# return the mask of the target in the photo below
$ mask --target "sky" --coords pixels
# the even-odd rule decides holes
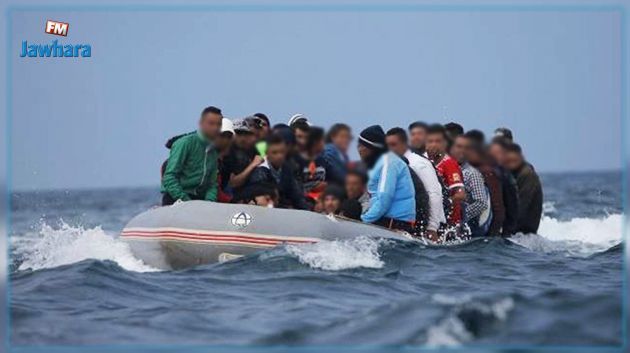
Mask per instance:
[[[169,153],[162,144],[171,136],[195,129],[200,111],[209,104],[222,108],[226,117],[237,118],[257,112],[267,112],[273,123],[286,122],[293,113],[305,113],[315,124],[327,127],[338,121],[348,123],[358,132],[370,124],[380,124],[386,129],[419,120],[444,123],[456,120],[467,129],[478,128],[489,134],[498,126],[510,127],[536,170],[546,172],[619,169],[621,165],[621,57],[620,18],[617,12],[525,11],[437,11],[395,12],[325,11],[218,12],[195,9],[188,11],[14,11],[11,20],[11,170],[14,190],[159,185],[159,166]],[[73,44],[91,44],[92,58],[20,58],[22,41],[43,45],[55,40]],[[43,32],[47,18],[71,23],[67,37],[57,37]]]

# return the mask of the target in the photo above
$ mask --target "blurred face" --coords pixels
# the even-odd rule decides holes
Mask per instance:
[[[341,202],[338,198],[332,195],[326,195],[323,200],[323,209],[324,213],[329,214],[334,214],[338,212]]]
[[[348,198],[355,199],[359,198],[365,191],[365,186],[362,179],[358,176],[353,174],[347,174],[345,182],[345,187]]]
[[[481,165],[479,164],[483,163],[483,159],[481,155],[478,151],[473,148],[468,148],[466,151],[466,160],[471,164],[476,166],[477,165]]]
[[[473,148],[471,143],[470,145],[469,143],[468,147],[465,152],[465,159],[470,163],[476,166],[476,165],[480,165],[483,161],[483,157],[482,156],[477,149]]]
[[[410,130],[410,146],[416,149],[421,149],[425,148],[426,141],[427,137],[427,134],[425,129],[420,127],[417,127]]]
[[[256,138],[259,140],[263,140],[266,138],[267,134],[266,130],[265,130],[261,128],[257,128],[253,131],[255,131]]]
[[[277,169],[281,167],[284,163],[286,159],[287,153],[287,148],[286,144],[282,143],[277,143],[268,146],[267,151],[267,156],[266,154],[267,159],[271,165]]]
[[[240,132],[235,135],[234,142],[239,148],[246,149],[253,149],[257,141],[257,137],[255,134],[251,133],[246,133]]]
[[[447,142],[445,136],[441,133],[436,133],[427,135],[426,146],[427,151],[431,154],[445,154],[447,149]]]
[[[325,143],[324,140],[320,140],[313,146],[309,152],[309,153],[311,157],[315,157],[321,154],[323,151],[325,147]]]
[[[298,128],[294,130],[296,140],[296,144],[299,150],[304,151],[306,148],[308,137],[308,132]]]
[[[371,156],[372,152],[371,150],[362,144],[359,143],[357,149],[358,147],[358,153],[362,161],[366,162],[369,158]]]
[[[333,144],[339,148],[342,152],[347,153],[348,149],[349,149],[352,138],[351,131],[350,131],[346,129],[343,129],[338,132],[337,133],[332,139]]]
[[[499,144],[495,143],[494,143],[490,145],[489,149],[489,153],[492,158],[496,161],[498,165],[503,166],[505,166],[505,156],[506,154],[503,148]]]
[[[208,139],[214,141],[220,133],[221,128],[222,124],[222,116],[214,113],[207,113],[201,117],[199,124],[199,128],[203,135]]]
[[[451,156],[456,159],[459,163],[463,163],[466,159],[466,153],[469,148],[469,143],[468,139],[461,137],[457,137],[454,142],[450,152],[451,152]]]
[[[408,147],[406,143],[402,140],[400,136],[394,135],[389,135],[391,136],[386,136],[386,142],[389,149],[391,151],[400,156],[404,155],[404,154],[407,150]]]
[[[511,171],[515,171],[519,169],[523,163],[523,159],[522,155],[516,152],[506,152],[505,154],[504,163],[504,167]]]
[[[230,132],[224,132],[220,134],[219,135],[215,141],[215,145],[219,151],[226,151],[230,146],[233,138],[233,134]]]

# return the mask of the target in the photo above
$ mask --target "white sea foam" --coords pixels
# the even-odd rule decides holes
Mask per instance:
[[[543,203],[543,215],[546,215],[557,212],[557,210],[555,206],[555,202],[551,201],[548,201]]]
[[[587,256],[597,252],[603,251],[621,242],[623,231],[623,217],[619,214],[614,214],[601,219],[589,218],[576,218],[565,221],[560,221],[556,219],[548,217],[543,218],[537,235],[531,234],[520,234],[510,237],[512,241],[533,251],[548,252],[565,252],[569,255],[576,256]]]
[[[133,256],[127,244],[102,230],[101,227],[87,228],[71,226],[61,221],[59,227],[52,227],[44,223],[41,227],[37,236],[15,237],[13,243],[17,253],[22,257],[23,261],[19,266],[19,270],[37,270],[51,268],[74,263],[89,259],[114,261],[123,268],[130,271],[144,272],[157,270],[147,265]]]
[[[358,237],[351,240],[325,241],[321,241],[317,243],[305,245],[288,245],[286,248],[289,254],[298,258],[300,262],[314,268],[333,271],[355,268],[381,268],[384,264],[378,251],[379,245],[385,241],[366,237]]]

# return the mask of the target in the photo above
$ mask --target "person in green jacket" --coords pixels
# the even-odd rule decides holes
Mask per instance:
[[[220,132],[223,118],[220,109],[211,106],[204,109],[201,114],[198,131],[184,135],[173,142],[162,180],[161,189],[163,196],[163,206],[170,205],[179,200],[183,201],[198,200],[217,201],[218,183],[217,179],[218,167],[217,161],[218,153],[213,142]]]

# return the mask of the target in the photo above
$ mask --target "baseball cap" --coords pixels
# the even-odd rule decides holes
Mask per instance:
[[[513,140],[513,136],[511,130],[507,128],[502,127],[500,128],[495,129],[494,134],[495,137],[501,137],[506,138],[510,140]]]
[[[222,121],[221,133],[229,132],[233,134],[235,133],[234,126],[233,122],[229,119],[227,118],[223,118]]]
[[[310,125],[308,118],[305,115],[301,114],[297,113],[299,114],[294,114],[289,120],[287,124],[287,125],[291,126],[296,123],[300,121],[302,121]]]
[[[253,125],[252,121],[246,118],[244,119],[238,119],[233,122],[233,128],[236,133],[253,133]]]

